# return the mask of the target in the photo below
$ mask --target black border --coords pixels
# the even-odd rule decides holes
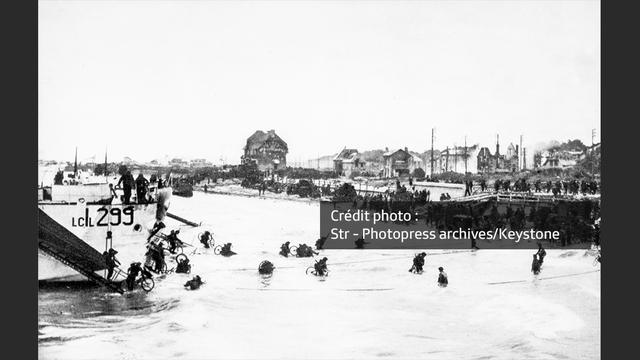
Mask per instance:
[[[3,110],[8,109],[10,114],[4,114],[3,119],[4,157],[11,162],[4,164],[2,194],[3,213],[2,218],[3,263],[4,267],[3,276],[2,306],[5,311],[3,318],[5,333],[3,337],[3,355],[7,358],[37,359],[38,355],[37,338],[37,320],[38,316],[37,295],[38,288],[37,275],[37,195],[35,191],[37,180],[37,148],[38,144],[37,121],[38,100],[37,95],[37,60],[38,2],[32,0],[6,3],[3,9],[4,20],[2,24],[4,28],[3,63],[5,96],[3,98]]]
[[[619,359],[627,357],[633,353],[632,347],[637,343],[636,331],[630,327],[633,315],[630,310],[638,307],[638,299],[629,290],[629,286],[635,277],[633,273],[637,262],[638,246],[637,233],[638,229],[633,227],[638,224],[636,206],[631,195],[638,192],[635,182],[640,179],[636,165],[626,166],[625,162],[632,159],[639,152],[634,148],[638,143],[638,132],[631,128],[632,119],[637,119],[637,97],[636,82],[631,79],[631,70],[637,67],[638,61],[637,55],[631,53],[634,48],[630,46],[637,33],[632,27],[637,24],[636,12],[609,1],[601,1],[601,82],[602,176],[603,193],[602,204],[603,221],[601,237],[604,241],[603,247],[604,259],[601,276],[601,337],[602,359]]]

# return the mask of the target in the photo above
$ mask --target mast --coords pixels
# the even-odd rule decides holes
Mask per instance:
[[[104,168],[104,172],[105,178],[107,181],[108,183],[108,178],[107,161],[107,150],[105,147],[105,153]]]
[[[75,152],[74,169],[74,179],[77,179],[77,165],[78,167],[77,160],[77,147],[76,145]]]

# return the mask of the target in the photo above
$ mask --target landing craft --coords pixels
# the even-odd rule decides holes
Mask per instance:
[[[134,261],[138,261],[149,233],[156,223],[163,221],[169,206],[172,187],[159,188],[154,184],[149,185],[148,202],[138,201],[134,193],[129,204],[124,204],[121,199],[122,190],[115,189],[103,179],[101,183],[94,182],[63,185],[54,185],[38,189],[38,208],[59,224],[100,253],[113,247],[118,253],[117,257],[124,268]],[[38,254],[38,279],[48,281],[71,281],[82,280],[86,277],[39,249]],[[112,236],[107,238],[108,230]]]

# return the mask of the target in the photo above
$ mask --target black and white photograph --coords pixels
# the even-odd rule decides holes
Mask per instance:
[[[505,359],[601,359],[601,3],[595,0],[451,1],[329,1],[38,0],[37,27],[37,169],[37,350],[39,359]]]

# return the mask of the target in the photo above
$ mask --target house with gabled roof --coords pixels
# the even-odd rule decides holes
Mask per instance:
[[[244,154],[241,158],[242,164],[252,162],[256,163],[258,167],[261,171],[282,169],[286,167],[286,155],[288,151],[287,143],[275,133],[275,130],[270,130],[266,132],[258,130],[248,138],[244,150]]]
[[[361,154],[359,153],[357,149],[349,149],[344,146],[344,149],[334,157],[333,161],[334,165],[334,171],[341,176],[345,176],[350,177],[354,171],[364,171],[366,162],[362,158]]]
[[[384,161],[383,176],[386,177],[394,177],[412,174],[415,169],[422,167],[423,160],[418,156],[413,154],[406,148],[392,151],[386,150],[383,156]]]

